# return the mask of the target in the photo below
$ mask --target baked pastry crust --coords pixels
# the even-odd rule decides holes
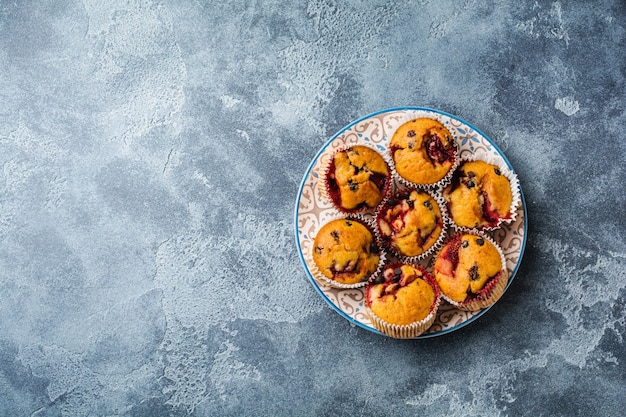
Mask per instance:
[[[403,265],[394,267],[388,267],[383,272],[384,281],[380,283],[375,283],[367,287],[367,302],[370,310],[380,318],[391,324],[405,325],[422,320],[428,316],[436,299],[436,293],[432,285],[423,279],[424,271],[410,265]]]
[[[440,250],[434,262],[433,273],[444,297],[463,309],[473,310],[488,306],[496,302],[502,294],[508,278],[506,270],[503,264],[501,252],[492,241],[481,235],[466,233],[462,233],[451,237],[444,247]],[[480,300],[479,304],[473,303]]]
[[[381,254],[373,234],[367,226],[358,220],[350,219],[335,219],[321,227],[314,240],[313,251],[313,259],[320,272],[328,279],[343,284],[353,284],[366,281],[377,271],[381,258]]]
[[[389,188],[391,179],[389,167],[382,156],[376,151],[366,146],[357,145],[337,151],[333,156],[326,174],[326,184],[327,192],[334,205],[340,210],[348,212],[355,212],[365,209],[375,208],[383,199]]]
[[[499,167],[480,160],[463,162],[454,173],[450,184],[442,192],[447,205],[450,217],[457,226],[471,228],[496,227],[501,221],[510,217],[513,195],[509,179],[501,173]]]
[[[417,265],[397,263],[388,265],[378,279],[368,281],[365,296],[366,311],[371,320],[374,327],[385,334],[397,338],[413,338],[425,332],[435,320],[440,302],[440,292],[435,280],[425,269]]]
[[[401,125],[393,134],[390,143],[390,149],[397,174],[404,179],[416,185],[429,185],[434,184],[445,178],[456,162],[456,146],[452,136],[446,127],[438,121],[430,118],[417,118]]]
[[[382,242],[391,250],[401,256],[410,257],[416,257],[424,254],[435,245],[444,230],[444,219],[437,200],[426,191],[413,189],[405,189],[400,191],[384,203],[377,216],[377,224]]]

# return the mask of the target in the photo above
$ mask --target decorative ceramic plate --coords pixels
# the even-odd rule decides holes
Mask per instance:
[[[321,194],[317,183],[322,180],[322,169],[337,148],[361,144],[373,146],[383,154],[387,152],[389,140],[397,127],[409,118],[426,117],[437,119],[446,126],[453,136],[459,148],[461,158],[480,152],[490,154],[514,171],[505,156],[489,138],[470,124],[457,117],[440,111],[418,107],[403,107],[384,110],[371,114],[353,122],[334,135],[321,149],[314,158],[306,171],[298,193],[295,210],[295,229],[297,250],[309,279],[321,297],[337,312],[352,323],[375,333],[382,334],[373,327],[365,312],[363,289],[339,289],[331,288],[316,280],[311,272],[314,267],[311,253],[314,238],[320,227],[329,220],[340,214]],[[508,289],[520,265],[526,242],[527,221],[524,197],[520,187],[520,203],[517,208],[517,215],[512,223],[503,225],[500,229],[487,233],[500,245],[504,253],[509,274]],[[458,329],[472,322],[484,314],[489,308],[471,312],[458,310],[443,300],[436,320],[428,330],[417,338],[426,338],[442,335]],[[432,256],[426,258],[419,263],[426,267],[431,263]]]

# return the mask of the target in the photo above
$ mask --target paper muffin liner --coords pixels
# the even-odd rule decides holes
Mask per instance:
[[[520,187],[518,177],[502,160],[494,155],[484,152],[478,152],[474,154],[462,157],[459,161],[458,168],[465,162],[476,161],[482,161],[497,166],[499,170],[508,180],[511,188],[512,198],[511,205],[506,217],[500,217],[495,225],[491,226],[484,225],[472,228],[464,226],[457,225],[448,209],[448,203],[444,196],[444,200],[450,223],[457,231],[469,232],[474,230],[485,231],[491,231],[499,229],[505,224],[509,224],[515,221],[517,217],[517,208],[521,201]],[[438,189],[443,197],[445,189],[451,184],[447,184]]]
[[[376,270],[370,275],[365,277],[359,282],[351,284],[345,284],[329,278],[323,274],[315,262],[313,256],[313,251],[316,249],[314,244],[311,245],[311,249],[307,256],[307,262],[310,272],[313,277],[319,284],[338,289],[350,289],[361,288],[365,286],[369,280],[377,278],[382,270],[387,258],[384,248],[376,239],[375,232],[375,228],[371,222],[359,214],[340,215],[340,214],[329,219],[321,225],[319,229],[330,222],[337,220],[349,220],[359,222],[367,227],[371,234],[379,250],[379,261]]]
[[[358,214],[366,212],[375,212],[385,198],[391,192],[394,179],[393,175],[392,164],[387,155],[382,153],[370,144],[358,143],[342,146],[336,149],[322,167],[320,171],[320,180],[318,183],[318,189],[320,193],[320,197],[332,204],[335,209],[344,214]],[[365,147],[375,152],[381,157],[387,166],[388,174],[384,188],[381,192],[382,196],[381,202],[375,207],[364,206],[357,209],[348,209],[343,207],[331,197],[329,180],[330,170],[336,154],[357,146]]]
[[[388,157],[391,163],[393,179],[406,187],[424,189],[434,189],[445,186],[450,183],[453,173],[459,165],[459,145],[450,132],[455,151],[454,154],[455,157],[453,163],[445,176],[436,182],[423,184],[415,183],[408,180],[398,173],[395,166],[395,161],[393,157],[393,151],[390,145],[387,153]],[[407,111],[402,117],[398,118],[397,124],[394,128],[389,138],[389,145],[396,130],[404,124],[418,118],[429,118],[439,122],[450,131],[450,130],[445,124],[445,123],[433,114],[424,114],[417,111]]]
[[[451,299],[441,291],[441,297],[446,301],[458,309],[464,311],[476,311],[491,306],[497,302],[503,294],[509,279],[509,274],[507,269],[505,256],[501,247],[489,236],[485,233],[474,230],[468,231],[461,231],[452,235],[461,234],[469,234],[479,236],[494,245],[499,254],[502,267],[500,273],[493,279],[487,282],[485,286],[477,295],[463,302],[457,302]]]
[[[412,264],[408,264],[413,267],[420,270],[423,274],[421,279],[427,282],[435,290],[435,299],[431,307],[431,311],[424,319],[405,325],[401,325],[390,323],[378,317],[369,307],[366,298],[365,307],[365,311],[373,326],[382,333],[388,336],[399,339],[409,339],[417,337],[427,331],[435,321],[441,301],[441,292],[437,283],[433,276],[424,268],[418,265]],[[384,269],[398,267],[404,264],[402,261],[397,263],[390,264]],[[371,280],[367,283],[372,286],[375,282]]]
[[[387,197],[379,206],[374,219],[375,225],[375,231],[378,242],[386,251],[392,254],[402,262],[409,264],[415,264],[431,255],[443,247],[446,239],[449,222],[445,206],[445,202],[440,194],[431,190],[412,187],[397,189],[395,193]],[[421,254],[413,256],[408,256],[400,253],[389,243],[383,237],[380,231],[379,223],[379,217],[383,215],[383,210],[392,198],[407,192],[409,193],[413,190],[426,193],[435,200],[442,216],[442,229],[439,236],[432,246]]]

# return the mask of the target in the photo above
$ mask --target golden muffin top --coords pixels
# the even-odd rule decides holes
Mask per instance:
[[[371,231],[359,221],[348,219],[337,219],[325,224],[319,231],[314,239],[313,252],[313,260],[323,275],[342,284],[353,284],[367,280],[377,269],[380,258],[380,254]]]
[[[452,136],[446,127],[436,120],[428,118],[418,118],[405,123],[394,132],[390,142],[390,146],[396,171],[403,178],[415,184],[434,184],[446,176],[456,161],[456,148]]]
[[[389,265],[383,272],[381,282],[369,283],[366,292],[366,304],[376,316],[390,324],[407,325],[425,319],[431,312],[438,296],[436,290],[426,279],[430,277],[425,270],[411,265],[404,264],[400,265]]]
[[[509,217],[513,198],[510,182],[506,176],[501,173],[499,167],[480,160],[478,161],[469,161],[462,163],[454,173],[451,184],[445,188],[443,194],[449,209],[450,216],[457,226],[472,228],[496,226],[500,220]]]
[[[479,294],[489,281],[497,277],[500,273],[504,273],[504,268],[499,251],[490,241],[482,237],[471,234],[456,234],[448,242],[440,251],[435,260],[433,272],[442,293],[455,302],[462,302]]]
[[[426,192],[409,189],[400,192],[386,202],[382,208],[377,218],[381,238],[390,248],[400,255],[408,257],[420,256],[433,246],[443,231],[443,221],[441,212],[436,200]]]
[[[364,146],[357,145],[335,153],[329,170],[327,180],[330,197],[336,205],[349,211],[354,211],[363,208],[375,208],[382,200],[390,178],[388,167],[382,156],[374,150]]]

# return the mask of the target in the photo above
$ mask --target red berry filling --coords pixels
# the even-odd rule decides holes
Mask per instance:
[[[506,219],[511,217],[511,214],[509,212],[506,216],[502,216],[497,212],[495,211],[493,205],[488,197],[487,193],[483,192],[483,197],[484,203],[482,209],[483,216],[489,224],[491,226],[496,226],[500,219]]]
[[[404,149],[395,144],[390,144],[390,145],[389,149],[392,154],[396,152],[395,151],[402,149]]]
[[[441,164],[446,161],[453,161],[455,157],[455,153],[452,146],[445,146],[442,141],[441,137],[436,134],[431,134],[424,137],[424,146],[426,150],[426,153],[430,161],[434,164],[436,163]]]
[[[395,216],[391,216],[391,212],[400,207],[404,201],[407,201],[409,209],[413,209],[413,202],[408,199],[408,194],[404,194],[402,195],[398,195],[389,200],[386,205],[387,209],[381,211],[381,215],[378,220],[380,225],[380,221],[384,221],[390,226],[391,230],[384,228],[380,230],[382,237],[385,241],[389,241],[392,235],[402,230],[405,223],[404,219],[409,211],[402,208]]]
[[[339,270],[336,269],[336,266],[331,267],[331,271],[334,277],[340,277],[340,276],[354,273],[357,269],[358,265],[358,261],[350,261],[343,269]]]
[[[388,178],[387,176],[381,173],[379,173],[373,172],[370,176],[370,181],[372,181],[381,192],[382,194],[387,184]]]
[[[482,214],[484,219],[488,222],[490,226],[496,225],[500,219],[499,214],[495,211],[487,193],[482,192],[484,202],[482,208]]]
[[[461,235],[454,235],[449,241],[449,242],[444,250],[441,255],[444,259],[448,260],[452,265],[452,271],[455,271],[458,265],[459,261],[459,257],[458,253],[462,243]]]

